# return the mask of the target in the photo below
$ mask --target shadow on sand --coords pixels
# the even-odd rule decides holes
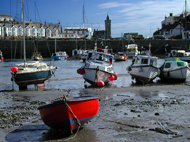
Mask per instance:
[[[73,135],[70,134],[70,133],[64,130],[59,129],[59,130],[50,128],[44,124],[45,125],[30,125],[21,127],[9,133],[5,136],[5,140],[8,142],[32,141],[47,141],[51,140],[66,139]],[[75,131],[74,134],[76,133]]]

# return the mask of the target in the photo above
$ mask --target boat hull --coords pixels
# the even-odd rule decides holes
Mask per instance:
[[[167,71],[163,70],[161,71],[160,78],[163,80],[178,80],[185,81],[190,75],[190,70],[187,66],[185,67],[180,68]]]
[[[97,115],[97,114],[99,110],[99,102],[98,97],[88,96],[83,96],[81,97],[77,97],[67,101],[67,103],[70,108],[67,107],[63,100],[56,101],[52,103],[39,107],[38,109],[40,112],[41,117],[44,123],[48,126],[52,128],[61,129],[63,129],[71,132],[79,127],[77,120],[78,119],[81,124],[82,125],[90,120]],[[70,110],[71,109],[73,113],[73,115]],[[76,118],[74,116],[75,114]]]
[[[97,84],[98,86],[98,82],[101,81],[103,81],[106,85],[109,81],[109,76],[110,76],[113,74],[105,71],[92,68],[84,68],[85,72],[83,75],[84,80],[91,84],[92,85],[96,86]]]
[[[131,66],[131,69],[130,74],[132,78],[132,79],[136,79],[136,81],[140,81],[144,83],[148,83],[154,80],[159,74],[159,70],[158,68],[151,65],[144,65],[146,66],[140,65],[142,66]]]
[[[45,82],[43,81],[45,81],[50,78],[51,78],[51,76],[55,73],[55,69],[51,69],[53,70],[49,70],[34,72],[30,72],[24,73],[26,72],[20,73],[12,73],[13,77],[14,75],[14,80],[17,85],[20,86],[25,86],[33,84],[40,84]]]

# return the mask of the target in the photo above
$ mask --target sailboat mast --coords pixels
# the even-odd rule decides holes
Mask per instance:
[[[83,26],[84,34],[85,46],[85,51],[86,49],[86,35],[85,32],[86,34],[85,29],[85,17],[84,8],[84,4],[83,7]]]
[[[24,17],[24,4],[23,0],[22,1],[22,15],[23,29],[23,47],[24,51],[23,49],[24,55],[24,67],[26,67],[26,63],[25,65],[26,61],[26,57],[25,44],[25,30],[24,32],[25,28]]]
[[[83,29],[85,29],[85,22],[84,9],[84,4],[83,6]]]
[[[56,52],[56,38],[55,40],[55,54]]]

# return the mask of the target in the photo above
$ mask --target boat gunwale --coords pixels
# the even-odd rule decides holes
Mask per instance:
[[[80,97],[75,97],[71,99],[69,99],[68,98],[67,103],[72,102],[78,102],[92,100],[96,100],[100,98],[96,96],[82,96]],[[62,100],[58,100],[51,102],[42,106],[38,107],[38,111],[39,110],[46,108],[47,108],[58,105],[62,104],[65,102]]]

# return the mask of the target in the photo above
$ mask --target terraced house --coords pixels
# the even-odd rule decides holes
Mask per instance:
[[[24,28],[25,32],[25,36],[28,37],[58,37],[60,32],[61,34],[62,32],[62,27],[60,23],[45,23],[44,25],[40,22],[38,22],[30,20],[31,21],[25,21],[25,26]],[[4,15],[0,14],[0,37],[3,38],[16,37],[23,36],[23,26],[22,22],[14,20],[11,15]]]

